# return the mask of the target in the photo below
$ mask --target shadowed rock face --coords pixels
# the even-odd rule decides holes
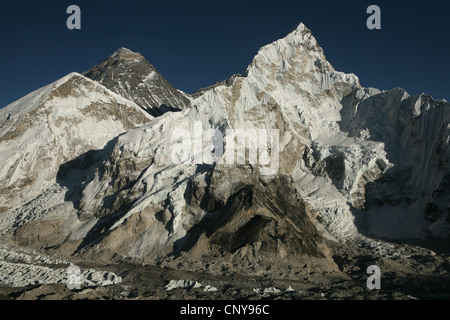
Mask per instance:
[[[294,187],[291,178],[284,175],[268,178],[262,178],[250,168],[245,166],[238,166],[232,169],[213,170],[207,186],[204,190],[188,189],[187,202],[195,208],[195,201],[207,211],[203,219],[189,230],[186,236],[174,243],[177,264],[199,268],[201,262],[233,264],[230,270],[234,268],[249,274],[262,274],[274,272],[295,278],[295,274],[307,263],[318,263],[326,270],[337,270],[323,236],[316,227],[316,221]],[[236,183],[230,184],[229,176],[233,176]],[[225,184],[229,188],[223,194]]]
[[[87,77],[100,83],[114,92],[134,102],[153,116],[159,116],[168,111],[178,111],[183,109],[191,103],[188,98],[174,87],[141,55],[122,47],[102,63],[83,73]]]
[[[245,252],[248,258],[258,259],[264,257],[272,259],[277,258],[293,258],[303,256],[323,258],[328,254],[322,237],[317,230],[307,206],[299,196],[288,176],[281,176],[269,179],[262,179],[244,167],[238,167],[231,170],[224,170],[214,171],[211,178],[211,182],[205,193],[207,202],[201,201],[207,208],[214,209],[215,220],[207,215],[186,238],[179,241],[182,245],[179,250],[187,250],[191,252],[206,252],[226,254],[241,254]],[[220,192],[229,181],[226,177],[230,175],[241,177],[240,181],[229,188],[226,196]]]
[[[102,217],[75,251],[65,253],[99,261],[118,261],[126,257],[138,246],[143,251],[132,258],[137,262],[153,263],[157,262],[163,265],[188,270],[192,268],[214,272],[222,272],[215,269],[208,270],[208,265],[212,263],[218,266],[232,264],[227,271],[255,274],[264,274],[267,270],[295,278],[295,274],[306,264],[320,265],[323,270],[336,271],[337,269],[322,234],[316,227],[317,223],[304,202],[299,196],[290,177],[283,175],[263,179],[251,166],[244,165],[231,168],[210,168],[206,174],[197,176],[187,183],[184,195],[186,203],[185,214],[194,217],[191,226],[185,226],[187,234],[174,242],[161,242],[162,237],[157,236],[174,230],[177,217],[170,212],[172,204],[168,201],[159,208],[149,207],[137,214],[126,219],[122,228],[106,231],[122,217],[120,210],[113,214]],[[197,183],[204,178],[205,184]],[[153,230],[152,235],[148,234],[148,230]],[[21,238],[25,233],[19,232]],[[230,176],[234,177],[230,183]]]

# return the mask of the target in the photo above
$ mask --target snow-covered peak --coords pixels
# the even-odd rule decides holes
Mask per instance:
[[[324,58],[323,50],[320,47],[309,29],[301,22],[298,27],[284,37],[269,44],[261,48],[255,58],[256,59],[261,55],[267,54],[271,51],[278,54],[283,53],[287,54],[286,57],[290,59],[294,57],[296,48],[297,49],[309,52],[317,52],[317,57]],[[283,51],[288,50],[288,53]]]
[[[88,104],[92,95],[98,95],[102,94],[111,97],[121,104],[134,105],[135,108],[139,110],[138,106],[132,102],[113,92],[97,82],[90,79],[76,72],[72,72],[54,82],[34,91],[22,98],[12,103],[0,110],[0,120],[3,118],[13,119],[31,112],[44,104],[53,100],[72,96],[85,96],[85,102]]]
[[[331,89],[335,83],[345,83],[354,88],[359,87],[359,79],[353,74],[346,74],[341,72],[337,72],[327,60],[323,51],[309,29],[301,22],[297,28],[284,37],[265,46],[260,49],[247,70],[248,78],[254,83],[263,88],[268,92],[282,92],[285,96],[286,90],[298,93],[303,92],[307,92],[311,94],[317,94]],[[294,98],[290,95],[289,99]]]
[[[296,29],[295,28],[294,32],[298,32],[300,33],[306,30],[310,31],[309,30],[302,22],[300,22]]]
[[[65,161],[72,160],[90,150],[102,149],[110,140],[123,133],[147,122],[153,118],[133,102],[109,90],[102,85],[80,74],[74,72],[38,90],[11,104],[0,111],[0,170],[0,190],[21,190],[19,194],[0,192],[0,201],[2,208],[14,208],[27,202],[37,196],[55,180],[59,168]]]

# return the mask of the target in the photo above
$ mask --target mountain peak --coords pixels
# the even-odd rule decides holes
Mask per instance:
[[[123,47],[121,47],[113,53],[113,54],[109,57],[113,59],[116,58],[124,60],[145,60],[145,59],[140,53],[134,52],[131,50],[127,48]]]
[[[88,79],[79,73],[75,72],[72,72],[57,80],[52,84],[55,88],[60,86],[65,83],[69,81],[73,78],[83,78]],[[91,81],[90,79],[87,80]]]
[[[122,47],[118,49],[117,48],[116,53],[134,53],[133,51],[125,47]]]
[[[301,21],[295,30],[295,31],[299,32],[302,32],[306,30],[309,30]]]

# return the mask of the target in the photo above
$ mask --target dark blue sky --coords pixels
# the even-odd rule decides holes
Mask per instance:
[[[0,64],[0,108],[30,92],[56,80],[73,71],[82,72],[101,62],[118,48],[123,46],[142,54],[176,87],[188,93],[226,78],[234,73],[243,73],[260,47],[285,36],[301,22],[311,29],[332,65],[338,70],[358,75],[362,85],[386,89],[403,86],[410,94],[428,93],[435,97],[450,100],[450,0],[409,1],[359,0],[309,1],[297,0],[249,1],[241,0],[215,1],[156,1],[148,0],[106,1],[102,0],[88,1],[77,0],[67,1],[18,1],[6,4],[3,0],[0,5]],[[372,4],[380,5],[382,14],[382,30],[368,30],[366,8]],[[68,30],[66,8],[72,4],[80,5],[82,16],[82,30]]]

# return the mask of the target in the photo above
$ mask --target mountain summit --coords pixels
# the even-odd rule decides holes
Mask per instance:
[[[134,52],[124,47],[121,47],[113,53],[110,57],[111,59],[115,59],[115,58],[123,60],[137,60],[137,61],[141,60],[145,60],[145,59],[140,53]]]
[[[153,116],[159,116],[168,111],[179,111],[190,105],[188,96],[175,88],[140,54],[123,47],[116,51],[102,63],[83,73],[87,77],[100,83],[112,91],[134,102]]]

